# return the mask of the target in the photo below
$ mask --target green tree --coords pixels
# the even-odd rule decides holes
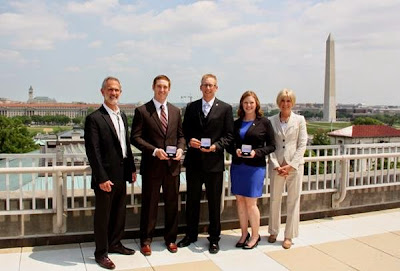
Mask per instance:
[[[129,129],[132,127],[133,117],[134,116],[127,116],[127,120]]]
[[[320,119],[323,117],[323,112],[320,110],[316,112],[314,111],[305,110],[298,112],[305,117],[307,119],[313,118]]]
[[[313,139],[311,145],[330,145],[330,139],[326,131],[322,129],[317,129],[314,134],[313,137]]]
[[[0,116],[0,153],[24,153],[32,151],[39,147],[35,144],[26,127],[19,119],[15,119],[9,118],[2,116]]]
[[[27,116],[16,116],[11,118],[15,119],[19,119],[23,124],[27,125],[31,124],[32,120],[31,117]]]
[[[55,124],[60,125],[67,125],[71,120],[68,116],[62,115],[56,115],[54,119]]]
[[[76,125],[82,125],[84,118],[82,117],[76,117],[72,119],[72,122]]]
[[[329,137],[327,133],[328,132],[323,129],[318,129],[314,132],[313,137],[313,139],[311,143],[311,145],[330,145],[330,141]],[[305,168],[305,174],[307,175],[309,171],[309,163],[311,163],[311,170],[310,174],[314,176],[317,172],[317,163],[318,165],[318,174],[324,174],[325,170],[324,162],[308,162],[304,168]],[[317,156],[317,152],[319,156],[325,156],[325,150],[307,150],[305,153],[305,157],[309,156],[313,157]],[[330,161],[326,162],[326,173],[331,173],[332,171],[332,163],[333,162]],[[327,154],[328,156],[332,155],[332,151],[328,149]]]
[[[369,117],[357,117],[353,122],[354,125],[383,125],[383,122],[377,119]]]
[[[264,115],[268,117],[271,116],[278,114],[280,111],[279,109],[274,109],[268,112],[265,112]]]
[[[33,115],[31,118],[34,123],[34,124],[38,125],[36,124],[42,124],[43,122],[43,117],[39,115]]]
[[[96,110],[95,108],[91,107],[90,106],[87,110],[87,115],[88,115]]]

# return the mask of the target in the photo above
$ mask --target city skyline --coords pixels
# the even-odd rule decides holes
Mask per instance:
[[[33,86],[36,96],[47,96],[61,102],[80,101],[90,103],[98,103],[102,101],[99,90],[102,79],[109,75],[117,76],[121,80],[123,91],[121,103],[147,102],[153,95],[151,88],[152,79],[159,74],[166,74],[172,79],[172,86],[169,98],[171,102],[188,102],[180,96],[191,96],[195,99],[200,98],[199,82],[202,74],[210,72],[218,76],[220,88],[217,97],[235,104],[246,89],[255,90],[262,103],[273,103],[277,93],[283,87],[293,88],[300,103],[323,103],[324,87],[325,42],[330,32],[336,43],[336,102],[340,104],[363,103],[369,105],[400,105],[400,97],[393,94],[399,86],[395,69],[400,63],[400,41],[396,25],[400,23],[397,15],[400,11],[400,2],[391,0],[383,1],[252,1],[248,0],[224,1],[126,1],[104,0],[82,1],[56,1],[32,0],[28,1],[0,1],[0,74],[3,84],[0,93],[0,97],[21,101],[27,101],[29,85]]]

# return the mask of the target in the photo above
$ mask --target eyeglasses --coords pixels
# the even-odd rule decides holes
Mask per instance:
[[[211,88],[217,86],[214,84],[203,84],[200,86],[207,88]]]

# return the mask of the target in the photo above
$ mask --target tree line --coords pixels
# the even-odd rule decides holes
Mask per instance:
[[[62,115],[48,115],[42,116],[38,115],[35,115],[31,116],[19,116],[11,117],[11,119],[16,119],[22,122],[23,124],[28,125],[33,125],[31,124],[38,125],[66,125],[72,123],[75,125],[82,125],[84,121],[84,117],[80,117],[70,118],[68,116]]]

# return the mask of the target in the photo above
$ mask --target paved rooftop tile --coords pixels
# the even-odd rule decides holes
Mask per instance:
[[[208,242],[206,234],[201,234],[197,242],[185,248],[179,248],[177,253],[173,254],[169,253],[165,246],[163,238],[154,238],[152,245],[153,255],[146,257],[139,252],[139,241],[131,239],[123,240],[124,245],[137,250],[134,255],[127,256],[115,254],[108,255],[116,265],[116,270],[131,271],[175,271],[186,270],[190,271],[239,270],[267,270],[271,271],[290,270],[308,271],[317,270],[400,270],[400,208],[382,211],[306,221],[300,223],[300,236],[294,239],[292,249],[284,250],[281,246],[283,239],[283,224],[275,244],[267,243],[268,227],[263,225],[260,229],[261,240],[258,246],[252,250],[245,250],[234,247],[241,234],[241,229],[223,231],[220,243],[221,251],[216,255],[208,253]],[[0,270],[15,271],[56,271],[60,270],[73,271],[105,271],[95,263],[93,254],[95,245],[94,242],[88,243],[48,246],[0,249]],[[178,240],[183,237],[179,235]]]

